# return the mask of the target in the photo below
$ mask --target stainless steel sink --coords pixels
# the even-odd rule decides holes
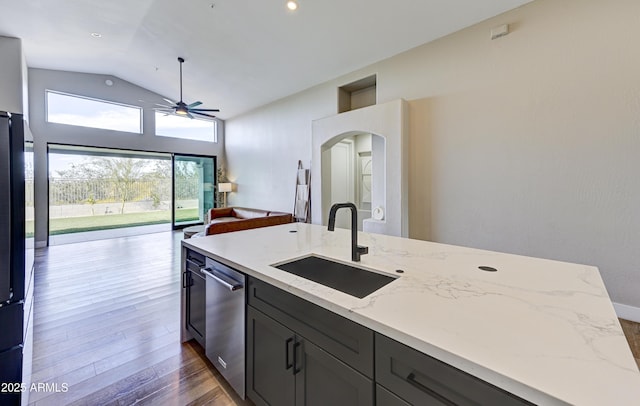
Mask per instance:
[[[277,268],[342,292],[359,298],[363,298],[391,282],[397,278],[382,274],[376,272],[320,257],[315,255],[311,255],[306,257],[277,264],[271,265]]]

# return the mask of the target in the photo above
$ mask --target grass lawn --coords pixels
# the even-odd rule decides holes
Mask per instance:
[[[130,213],[79,217],[49,219],[50,235],[90,231],[157,224],[168,223],[171,221],[171,211],[154,211],[152,212]],[[176,213],[176,222],[199,220],[198,209],[178,209]],[[27,227],[34,227],[28,224]]]

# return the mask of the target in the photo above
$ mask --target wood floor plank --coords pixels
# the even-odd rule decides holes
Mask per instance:
[[[227,405],[236,404],[219,381],[219,376],[202,352],[195,351],[197,344],[180,344],[179,339],[180,330],[179,319],[181,271],[180,266],[180,248],[181,232],[167,232],[150,235],[63,245],[37,250],[34,296],[34,363],[33,381],[69,385],[66,393],[39,392],[31,395],[31,405],[90,405],[147,403],[175,399],[183,404],[213,403]]]
[[[148,401],[164,396],[163,392],[174,390],[182,377],[186,379],[197,374],[204,373],[208,366],[198,357],[188,358],[178,355],[157,364],[153,366],[158,378],[138,387],[131,391],[122,394],[107,404],[118,405],[125,405],[138,404],[143,401]],[[211,387],[214,388],[220,387],[217,382],[211,380]]]
[[[64,384],[71,386],[90,378],[96,375],[94,366],[93,364],[89,364],[72,371],[55,377],[54,377],[47,382],[57,384],[60,388],[64,382]],[[51,395],[49,392],[43,392],[31,392],[29,400],[32,403]]]
[[[90,332],[95,329],[99,329],[111,325],[122,325],[127,322],[133,320],[139,320],[146,316],[151,316],[155,314],[175,315],[179,315],[179,309],[175,309],[179,301],[170,297],[169,300],[161,299],[156,299],[154,303],[147,303],[143,306],[136,306],[132,305],[113,309],[95,316],[85,317],[80,316],[75,319],[42,323],[33,327],[40,331],[43,335],[65,331],[71,331],[74,336],[85,334]]]
[[[160,405],[184,405],[204,395],[217,385],[219,385],[211,371],[207,368],[203,368],[197,373],[186,375],[177,374],[170,385],[163,390],[154,393],[138,401],[136,405],[147,405],[151,406]]]
[[[104,326],[100,328],[82,332],[82,334],[78,334],[75,330],[72,338],[67,338],[67,329],[63,326],[60,331],[50,331],[46,334],[42,333],[34,343],[35,349],[40,347],[47,349],[46,354],[52,354],[57,351],[70,350],[75,346],[77,341],[89,341],[97,339],[113,332],[112,326]],[[120,329],[126,336],[134,331],[156,330],[163,327],[170,332],[172,331],[167,323],[175,323],[176,318],[169,315],[156,315],[143,321],[131,322],[131,328],[121,324]],[[165,320],[164,326],[160,321]]]

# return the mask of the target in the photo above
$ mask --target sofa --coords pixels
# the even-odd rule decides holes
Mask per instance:
[[[289,213],[279,212],[248,208],[236,207],[229,207],[227,208],[214,208],[209,211],[209,224],[205,226],[204,235],[210,235],[224,233],[289,223],[293,222],[293,216]]]

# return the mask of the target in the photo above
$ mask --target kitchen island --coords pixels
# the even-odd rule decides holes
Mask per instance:
[[[598,270],[594,267],[374,234],[359,233],[359,243],[370,248],[357,266],[393,276],[397,279],[362,299],[357,298],[271,266],[312,254],[350,264],[351,242],[349,230],[338,229],[331,233],[323,226],[296,223],[185,240],[184,246],[330,311],[467,373],[530,402],[538,404],[574,404],[578,405],[635,404],[640,398],[640,375],[629,348]],[[478,267],[494,268],[486,272]]]

